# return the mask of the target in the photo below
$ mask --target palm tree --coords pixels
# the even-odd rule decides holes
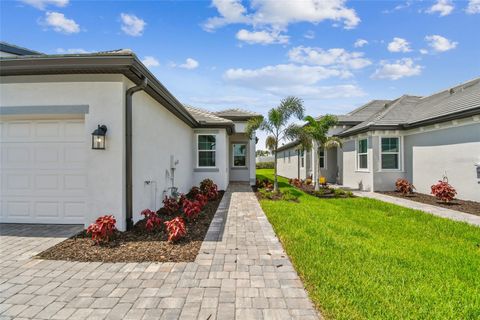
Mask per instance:
[[[246,133],[250,138],[255,131],[258,130],[266,131],[269,135],[266,140],[266,144],[267,148],[271,149],[274,155],[274,191],[278,191],[277,162],[277,152],[279,141],[285,138],[289,120],[294,116],[299,119],[303,118],[305,109],[303,105],[303,99],[291,96],[281,100],[280,104],[276,107],[269,110],[267,118],[262,116],[253,118],[247,122]]]
[[[298,140],[304,150],[309,150],[313,148],[313,152],[316,152],[314,167],[314,182],[315,190],[319,189],[318,173],[319,171],[319,156],[321,147],[326,148],[341,147],[342,145],[341,140],[337,137],[327,136],[329,129],[337,124],[337,118],[332,115],[325,115],[317,120],[310,116],[305,117],[306,124],[302,126],[294,124],[289,127],[286,132],[286,137],[291,140]]]

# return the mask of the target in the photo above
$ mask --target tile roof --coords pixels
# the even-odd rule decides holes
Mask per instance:
[[[221,124],[225,125],[232,124],[233,126],[233,121],[218,116],[212,112],[196,107],[195,107],[188,105],[184,105],[185,109],[193,116],[193,118],[201,124],[205,124],[209,125],[212,124],[217,125]]]
[[[233,120],[241,118],[242,119],[247,119],[253,117],[259,116],[261,114],[254,112],[238,108],[229,108],[231,109],[227,109],[220,111],[216,112],[212,112],[217,116]]]

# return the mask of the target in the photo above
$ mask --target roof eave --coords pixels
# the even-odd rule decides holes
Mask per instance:
[[[463,118],[480,114],[480,107],[475,108],[445,115],[437,117],[419,121],[402,125],[402,127],[406,129],[410,129],[442,122],[460,119]]]

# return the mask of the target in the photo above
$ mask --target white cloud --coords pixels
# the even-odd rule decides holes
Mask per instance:
[[[365,55],[360,52],[349,52],[341,48],[334,48],[326,50],[320,48],[316,48],[299,46],[291,49],[288,53],[290,61],[305,64],[325,66],[331,66],[349,69],[361,69],[371,64],[371,61],[363,57]]]
[[[425,37],[425,39],[428,44],[434,51],[439,52],[444,52],[455,48],[458,44],[458,42],[455,42],[448,39],[439,35],[429,35]]]
[[[428,50],[426,49],[420,49],[419,52],[424,55],[427,54],[428,54]]]
[[[436,0],[438,1],[425,12],[432,14],[439,13],[440,16],[447,16],[447,15],[451,14],[454,9],[454,7],[453,3],[449,0]]]
[[[304,38],[309,39],[314,39],[315,37],[315,32],[311,30],[308,30],[303,36]]]
[[[276,31],[269,32],[267,31],[250,31],[242,29],[237,32],[236,37],[238,40],[243,41],[250,44],[264,44],[262,45],[271,44],[286,44],[289,40],[289,36],[283,35]]]
[[[80,48],[72,48],[68,49],[58,48],[56,50],[57,53],[62,54],[85,54],[92,53],[92,51],[90,51]]]
[[[372,78],[377,79],[384,79],[397,80],[406,77],[420,75],[423,67],[419,65],[415,65],[414,61],[410,58],[404,58],[391,63],[385,60],[380,62],[380,67],[376,70],[372,76]]]
[[[411,50],[410,45],[408,41],[402,38],[396,37],[393,38],[393,39],[388,45],[387,49],[391,52],[410,52]]]
[[[64,16],[64,14],[56,12],[46,12],[44,20],[42,22],[45,26],[53,28],[54,31],[67,34],[76,33],[80,32],[80,27],[73,19],[69,19]]]
[[[122,31],[131,36],[141,36],[143,33],[146,23],[144,20],[132,14],[121,13],[121,17],[122,25],[121,27]]]
[[[480,12],[480,0],[469,0],[468,6],[467,6],[466,10],[465,10],[467,14],[479,14]]]
[[[212,0],[212,6],[217,9],[219,16],[208,19],[203,25],[206,30],[210,31],[228,24],[240,23],[258,26],[268,26],[274,29],[282,30],[286,28],[289,24],[301,22],[308,22],[316,24],[325,20],[332,20],[336,22],[343,22],[345,28],[349,29],[357,26],[360,20],[354,9],[349,8],[345,6],[345,0],[328,0],[330,1],[318,0],[288,1],[254,0],[250,1],[250,13],[240,0]]]
[[[156,67],[160,65],[159,61],[156,58],[152,56],[145,56],[142,62],[145,66],[149,68],[152,67]]]
[[[199,66],[199,62],[192,58],[187,58],[185,62],[185,63],[179,65],[180,68],[188,69],[191,70],[197,68]]]
[[[356,48],[359,48],[364,46],[368,44],[368,41],[364,39],[357,39],[354,44],[355,49]]]
[[[40,10],[45,10],[47,6],[52,5],[50,6],[63,7],[68,6],[69,0],[22,0],[20,1],[24,3],[32,6]]]

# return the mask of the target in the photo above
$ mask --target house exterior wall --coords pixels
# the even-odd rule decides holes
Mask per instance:
[[[85,152],[87,171],[87,214],[85,218],[85,225],[89,224],[99,216],[105,214],[112,214],[116,216],[119,229],[123,230],[125,226],[124,208],[125,181],[124,174],[124,147],[125,143],[124,124],[124,91],[123,76],[117,75],[96,75],[53,75],[2,77],[0,87],[0,102],[2,107],[45,106],[88,105],[89,109],[85,117]],[[91,150],[91,134],[98,124],[105,124],[108,129],[107,135],[106,150]],[[49,115],[26,115],[21,116],[26,119],[44,118],[48,119]]]
[[[299,159],[297,151],[294,147],[278,152],[277,169],[278,175],[288,178],[298,178],[298,171]]]
[[[250,141],[246,135],[242,133],[236,133],[229,136],[228,155],[228,163],[230,175],[230,181],[243,181],[250,182],[250,170],[252,170],[251,162],[250,160],[252,156],[251,152],[251,148]],[[246,153],[246,167],[233,167],[233,143],[245,143],[247,148]]]
[[[132,154],[133,176],[133,218],[135,222],[143,218],[139,213],[145,209],[159,209],[162,205],[162,200],[165,195],[170,195],[172,184],[172,172],[174,176],[173,186],[177,187],[179,192],[187,193],[194,183],[193,174],[196,147],[192,128],[179,119],[144,91],[139,91],[133,95],[133,150]],[[174,162],[178,160],[173,173],[171,169],[171,160],[172,156]],[[134,85],[130,81],[126,81],[125,90]],[[148,184],[144,181],[153,181]]]
[[[480,201],[480,178],[477,174],[475,165],[480,163],[480,122],[478,122],[466,125],[443,128],[439,128],[436,130],[406,135],[404,138],[405,144],[405,165],[407,173],[407,177],[414,185],[418,192],[429,194],[431,185],[442,179],[444,174],[447,174],[449,183],[457,189],[457,198],[467,200]]]
[[[395,190],[395,183],[397,179],[406,177],[406,174],[404,164],[404,143],[403,139],[401,135],[398,131],[385,131],[380,134],[375,132],[372,138],[372,153],[373,159],[372,163],[373,171],[373,191],[388,191]],[[381,137],[398,137],[400,141],[399,169],[387,170],[381,168]]]
[[[368,140],[367,160],[368,164],[368,169],[364,170],[359,170],[357,167],[357,141],[358,137],[353,137],[352,139],[344,141],[343,146],[343,185],[350,188],[358,189],[368,191],[373,191],[373,175],[372,170],[373,160],[372,137],[363,136],[360,138],[367,138]]]

